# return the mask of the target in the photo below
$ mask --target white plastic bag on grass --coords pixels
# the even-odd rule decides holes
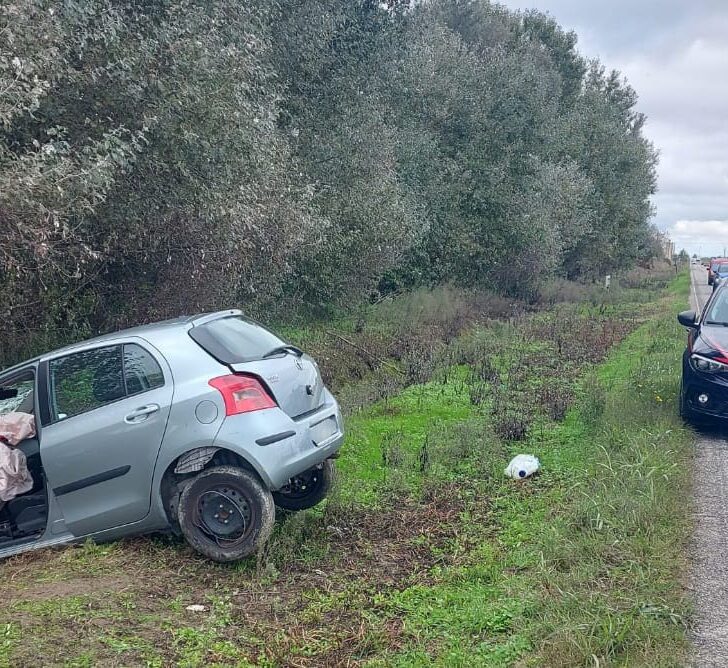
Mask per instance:
[[[509,463],[504,472],[506,476],[516,479],[522,479],[531,476],[539,470],[540,466],[539,459],[532,455],[521,454],[514,457]]]

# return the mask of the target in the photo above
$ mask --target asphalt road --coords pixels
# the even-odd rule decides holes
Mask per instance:
[[[691,268],[692,284],[690,301],[691,307],[698,311],[701,310],[712,291],[712,286],[707,285],[707,269],[699,264],[692,264]]]
[[[692,633],[694,652],[693,665],[703,667],[728,667],[728,442],[721,434],[701,432],[696,439],[694,465],[694,524],[695,528],[691,550],[691,567],[690,580],[695,608],[695,623]],[[691,308],[700,311],[711,292],[711,287],[707,285],[707,270],[700,265],[692,265]]]

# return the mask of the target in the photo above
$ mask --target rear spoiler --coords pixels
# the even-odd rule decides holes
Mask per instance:
[[[195,316],[189,320],[190,324],[194,327],[200,325],[216,320],[220,318],[235,316],[243,316],[243,312],[239,309],[229,309],[227,310],[202,314]]]

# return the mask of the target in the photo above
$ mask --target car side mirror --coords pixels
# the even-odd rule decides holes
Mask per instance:
[[[692,328],[697,328],[697,316],[695,311],[685,311],[678,314],[678,320],[681,325],[685,327]]]

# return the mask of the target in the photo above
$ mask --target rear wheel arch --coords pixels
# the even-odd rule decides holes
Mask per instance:
[[[184,474],[178,474],[174,472],[180,459],[205,448],[201,447],[189,449],[173,459],[167,467],[161,479],[159,493],[168,520],[176,533],[179,528],[177,520],[177,503],[184,487],[196,477],[200,472],[216,466],[232,466],[248,471],[254,475],[267,490],[268,486],[261,474],[250,461],[238,453],[226,448],[219,448],[209,461],[200,470]]]

